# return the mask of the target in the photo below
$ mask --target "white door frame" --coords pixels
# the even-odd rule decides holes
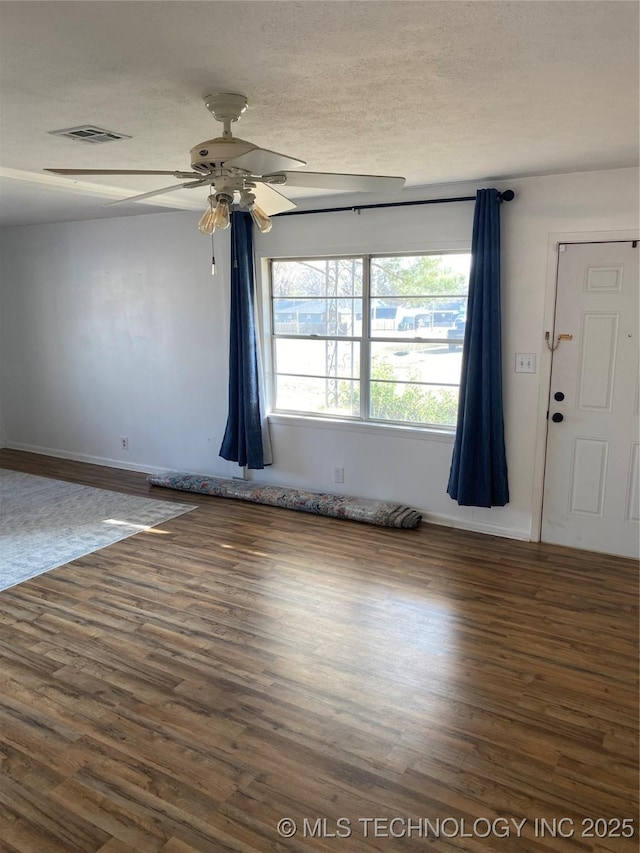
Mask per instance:
[[[538,408],[537,435],[534,464],[534,479],[532,496],[531,541],[541,541],[543,498],[546,452],[548,428],[547,410],[551,385],[551,372],[552,354],[545,342],[544,335],[547,330],[551,336],[554,327],[557,283],[557,247],[559,243],[577,243],[640,240],[640,233],[636,230],[613,230],[615,231],[577,232],[553,232],[548,235],[547,265],[543,327],[541,334],[540,374]]]

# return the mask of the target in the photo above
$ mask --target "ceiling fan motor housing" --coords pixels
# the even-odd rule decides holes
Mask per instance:
[[[258,146],[235,137],[228,140],[220,137],[202,142],[191,149],[191,165],[194,170],[203,174],[208,174],[223,167],[224,163],[256,148]]]

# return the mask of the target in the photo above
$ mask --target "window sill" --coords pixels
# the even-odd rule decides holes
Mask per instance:
[[[309,415],[270,413],[267,417],[269,424],[318,429],[337,430],[356,433],[362,433],[403,439],[435,441],[453,445],[455,437],[455,430],[443,428],[410,426],[370,422],[320,418]]]

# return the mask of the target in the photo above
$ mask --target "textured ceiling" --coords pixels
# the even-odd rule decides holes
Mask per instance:
[[[153,199],[151,203],[104,209],[104,202],[173,183],[173,178],[91,178],[89,183],[43,175],[44,167],[186,169],[189,165],[189,148],[221,131],[202,103],[204,95],[217,90],[243,93],[251,106],[232,131],[255,144],[307,160],[307,170],[405,174],[409,186],[630,166],[638,163],[638,6],[636,2],[533,0],[510,2],[325,0],[249,2],[244,0],[185,2],[20,2],[0,2],[0,210],[0,224],[19,224],[204,206],[205,190],[182,191]],[[91,123],[133,138],[94,146],[49,135],[48,131]],[[312,196],[301,189],[285,191],[294,199]]]

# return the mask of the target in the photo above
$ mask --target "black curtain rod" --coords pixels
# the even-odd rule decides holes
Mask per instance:
[[[616,243],[632,243],[632,248],[637,248],[638,244],[638,239],[628,238],[626,239],[608,240],[574,241],[559,241],[557,245],[559,246],[564,245],[596,245]]]
[[[366,209],[372,209],[405,206],[448,203],[475,201],[477,196],[464,196],[437,199],[419,200],[358,205],[331,208],[311,209],[298,209],[290,211],[286,211],[273,215],[271,218],[290,215],[299,215],[347,211],[356,212]],[[513,200],[515,196],[514,190],[506,190],[498,194],[499,200],[507,202]]]

